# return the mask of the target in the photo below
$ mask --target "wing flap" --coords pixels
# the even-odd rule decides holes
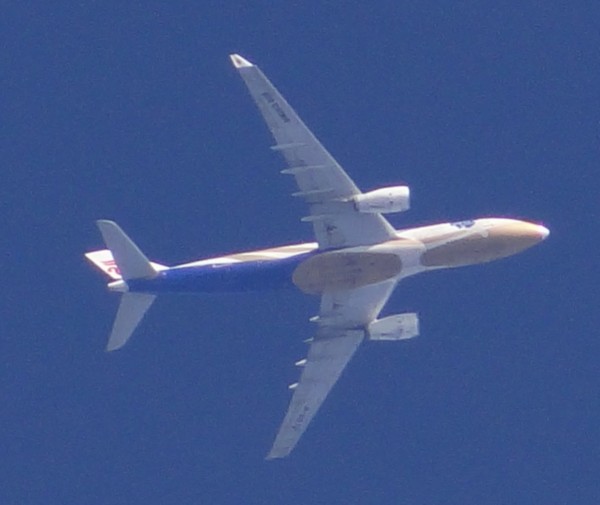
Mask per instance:
[[[348,290],[324,293],[321,299],[319,318],[323,325],[354,327],[365,327],[376,319],[396,286],[397,282],[395,279]]]

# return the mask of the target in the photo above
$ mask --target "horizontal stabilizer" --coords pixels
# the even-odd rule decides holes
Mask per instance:
[[[124,293],[121,299],[118,311],[113,326],[106,350],[111,351],[118,349],[124,346],[143,317],[154,301],[157,296],[153,295],[140,293]]]
[[[107,246],[111,251],[121,276],[126,281],[130,279],[147,278],[151,278],[156,276],[157,272],[150,263],[148,259],[135,244],[116,223],[106,220],[98,220],[97,224]]]

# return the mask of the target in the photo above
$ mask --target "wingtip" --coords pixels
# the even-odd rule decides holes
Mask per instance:
[[[265,460],[269,460],[282,459],[287,457],[290,453],[293,447],[279,447],[273,446],[267,455],[266,454]]]
[[[235,68],[244,68],[251,67],[254,65],[253,64],[238,54],[230,54],[230,58]]]
[[[99,219],[97,220],[96,221],[96,225],[101,228],[103,226],[115,226],[116,224],[114,221],[106,219]]]
[[[266,455],[265,460],[266,461],[272,461],[277,459],[281,459],[279,458],[283,457],[276,454],[275,454],[271,451],[270,453]]]

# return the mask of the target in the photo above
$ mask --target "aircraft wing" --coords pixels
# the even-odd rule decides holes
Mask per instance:
[[[342,168],[317,139],[259,68],[238,55],[230,55],[233,63],[241,75],[276,141],[272,149],[282,153],[288,166],[282,173],[294,175],[299,191],[294,196],[304,198],[309,205],[310,213],[301,220],[313,223],[315,235],[320,249],[324,249],[376,244],[396,237],[393,227],[379,214],[360,214],[345,200],[362,193]]]
[[[364,338],[365,332],[363,328],[376,318],[395,287],[396,282],[392,280],[355,289],[323,294],[319,316],[312,319],[319,325],[315,337],[311,340],[307,358],[296,363],[303,368],[299,382],[289,387],[293,390],[293,396],[287,412],[267,459],[281,458],[286,456],[292,451],[321,405],[340,376],[343,370]]]

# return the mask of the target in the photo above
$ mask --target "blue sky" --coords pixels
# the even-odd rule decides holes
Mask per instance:
[[[0,21],[0,150],[4,169],[1,196],[5,294],[0,300],[1,322],[0,504],[237,504],[356,503],[465,504],[594,503],[598,501],[598,354],[598,194],[600,86],[598,8],[594,2],[375,2],[302,3],[132,2],[56,1],[6,6]],[[117,303],[81,254],[102,244],[93,222],[99,218],[117,219],[152,259],[169,264],[222,253],[311,239],[310,228],[299,222],[304,207],[290,197],[291,181],[277,174],[283,162],[267,148],[272,141],[228,56],[235,51],[258,63],[351,176],[364,190],[391,183],[408,183],[413,190],[412,210],[392,219],[397,227],[482,216],[520,217],[542,222],[553,231],[548,241],[522,255],[485,266],[436,273],[407,280],[392,297],[385,313],[419,311],[423,335],[407,343],[363,345],[291,458],[274,463],[263,460],[288,404],[287,384],[293,381],[318,301],[295,292],[161,298],[128,346],[115,354],[103,351]]]

